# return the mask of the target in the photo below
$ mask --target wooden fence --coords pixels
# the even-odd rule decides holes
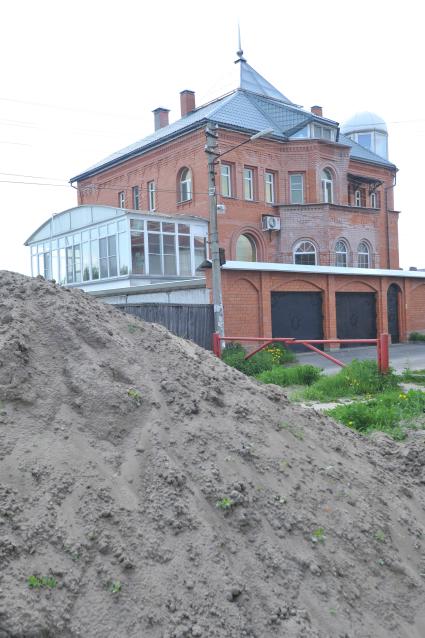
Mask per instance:
[[[124,304],[116,305],[115,307],[127,313],[146,321],[161,324],[178,336],[191,340],[206,349],[212,350],[212,335],[214,331],[214,314],[212,305],[181,304],[147,303],[145,304]]]

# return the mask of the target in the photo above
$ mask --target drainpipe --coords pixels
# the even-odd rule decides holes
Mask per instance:
[[[391,268],[390,263],[390,241],[389,222],[388,199],[388,191],[392,189],[396,186],[396,173],[394,173],[393,180],[393,184],[390,186],[384,187],[384,194],[385,216],[386,229],[387,249],[387,268],[389,269]]]

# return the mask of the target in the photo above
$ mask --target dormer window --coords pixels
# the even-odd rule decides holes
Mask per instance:
[[[311,137],[314,138],[323,139],[331,141],[335,140],[335,130],[330,127],[315,123],[311,125]]]

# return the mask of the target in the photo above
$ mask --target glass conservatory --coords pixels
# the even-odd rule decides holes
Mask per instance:
[[[31,276],[41,275],[47,279],[53,279],[62,285],[71,286],[75,285],[88,291],[140,285],[147,283],[203,277],[202,273],[195,270],[206,259],[207,221],[200,218],[152,214],[105,206],[80,206],[52,216],[25,243],[31,250]]]

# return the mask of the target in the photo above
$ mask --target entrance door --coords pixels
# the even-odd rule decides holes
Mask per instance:
[[[376,338],[377,333],[376,322],[376,300],[375,293],[336,293],[337,337],[341,339],[363,339]],[[349,343],[344,347],[350,347]]]
[[[391,343],[399,343],[399,305],[398,303],[400,290],[399,286],[395,284],[391,284],[388,289],[387,294],[387,302],[388,324],[388,330],[391,335]]]
[[[271,298],[272,320],[272,337],[293,337],[299,339],[323,339],[322,293],[318,292],[271,292]],[[294,348],[305,350],[301,345]]]

